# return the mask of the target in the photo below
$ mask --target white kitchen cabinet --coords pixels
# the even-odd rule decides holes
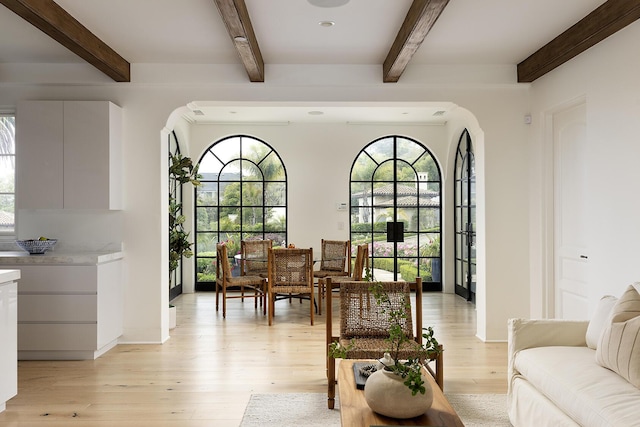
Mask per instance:
[[[1,371],[0,380],[0,412],[5,410],[7,401],[17,394],[17,323],[18,301],[17,283],[15,282],[20,276],[19,270],[0,270],[0,367]]]
[[[108,101],[23,101],[18,104],[16,123],[16,206],[20,209],[122,209],[122,146],[121,139],[122,115],[121,108]]]
[[[15,266],[21,270],[21,284],[18,302],[18,360],[70,360],[95,359],[115,346],[123,331],[123,300],[121,259],[95,265],[43,265],[35,264]]]

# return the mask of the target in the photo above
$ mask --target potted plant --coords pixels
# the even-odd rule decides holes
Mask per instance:
[[[182,212],[182,204],[177,202],[174,194],[169,194],[169,269],[170,273],[177,269],[180,259],[184,257],[188,258],[194,255],[191,249],[192,244],[189,240],[189,233],[185,231],[183,225],[186,219]],[[178,186],[189,182],[195,186],[199,186],[201,177],[198,173],[198,165],[194,166],[192,160],[188,157],[184,157],[179,154],[175,155],[171,155],[171,164],[169,168],[169,178],[177,181]]]

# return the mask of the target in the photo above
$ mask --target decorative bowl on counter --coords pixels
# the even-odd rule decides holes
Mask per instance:
[[[42,240],[34,239],[28,240],[16,240],[16,244],[21,248],[26,251],[30,254],[44,254],[48,250],[53,248],[57,242],[57,239],[46,239]]]

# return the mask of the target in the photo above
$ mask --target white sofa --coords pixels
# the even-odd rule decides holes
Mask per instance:
[[[603,298],[591,321],[509,319],[508,327],[508,412],[511,423],[516,427],[531,426],[539,427],[548,426],[599,426],[622,427],[640,426],[640,391],[638,387],[637,368],[640,364],[638,349],[633,349],[626,359],[620,357],[626,368],[616,365],[612,370],[602,366],[608,364],[596,358],[597,346],[603,352],[613,346],[611,329],[615,332],[616,325],[626,328],[628,322],[616,323],[613,315],[624,296],[619,299],[608,296]],[[627,371],[615,372],[632,367],[631,378]],[[640,319],[639,315],[631,320],[637,323]],[[640,348],[640,334],[636,333]],[[614,349],[625,351],[625,346]],[[602,360],[603,354],[597,354]]]

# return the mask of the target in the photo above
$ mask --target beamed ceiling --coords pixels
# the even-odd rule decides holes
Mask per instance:
[[[3,62],[74,62],[68,55],[14,21],[20,17],[59,44],[117,82],[130,82],[130,62],[230,63],[229,49],[235,51],[234,59],[242,64],[251,82],[265,82],[265,62],[292,64],[301,63],[363,64],[375,62],[381,66],[383,83],[397,82],[410,64],[517,64],[518,82],[531,82],[545,74],[638,19],[640,15],[640,2],[636,0],[541,0],[534,2],[526,0],[353,0],[339,7],[317,7],[303,0],[142,0],[0,0],[7,10],[0,10],[0,54]],[[334,22],[336,28],[321,28],[320,21]],[[226,33],[223,43],[220,39],[224,29]]]

